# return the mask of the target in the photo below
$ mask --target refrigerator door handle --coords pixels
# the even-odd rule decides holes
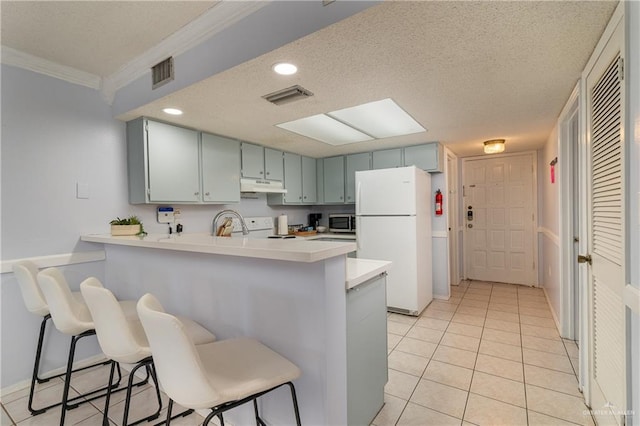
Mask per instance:
[[[356,193],[356,214],[359,215],[361,214],[360,209],[361,211],[361,182],[357,182]]]

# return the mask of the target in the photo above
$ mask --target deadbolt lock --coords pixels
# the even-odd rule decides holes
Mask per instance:
[[[591,256],[587,254],[588,255],[578,255],[577,259],[578,263],[588,263],[590,266],[592,263],[592,258]]]

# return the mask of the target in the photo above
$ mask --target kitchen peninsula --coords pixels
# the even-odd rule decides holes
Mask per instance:
[[[326,425],[368,424],[382,406],[387,367],[385,276],[391,262],[347,258],[347,254],[357,249],[354,242],[343,242],[212,237],[207,234],[184,234],[179,236],[151,235],[144,237],[113,237],[109,235],[83,235],[83,241],[103,244],[106,252],[105,273],[106,285],[121,299],[136,299],[148,292],[158,296],[167,311],[192,318],[211,330],[220,339],[242,336],[254,337],[295,363],[302,371],[302,376],[295,382],[303,425]],[[260,398],[261,412],[269,424],[293,424],[294,418],[287,390],[281,389]],[[253,424],[253,412],[250,404],[230,411],[227,417],[232,424]]]

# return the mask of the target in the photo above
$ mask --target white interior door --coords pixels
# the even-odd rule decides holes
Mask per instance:
[[[534,229],[536,205],[534,174],[534,153],[463,159],[464,238],[465,256],[465,274],[468,279],[519,284],[535,285],[537,281],[536,264],[534,254]]]
[[[622,77],[623,43],[623,24],[621,20],[586,78],[587,112],[587,124],[589,203],[587,222],[589,238],[588,245],[591,264],[588,268],[589,294],[588,320],[590,331],[589,363],[590,404],[599,424],[623,424],[626,406],[625,309],[623,301],[623,292],[625,281],[625,245],[624,152],[623,148],[624,94]]]

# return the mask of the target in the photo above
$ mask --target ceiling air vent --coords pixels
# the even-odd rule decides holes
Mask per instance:
[[[152,89],[155,89],[173,80],[174,80],[174,76],[173,57],[170,57],[165,60],[157,64],[151,68],[152,72]]]
[[[263,98],[270,102],[274,104],[279,105],[295,101],[313,96],[313,93],[309,91],[298,85],[278,91],[263,96]]]

